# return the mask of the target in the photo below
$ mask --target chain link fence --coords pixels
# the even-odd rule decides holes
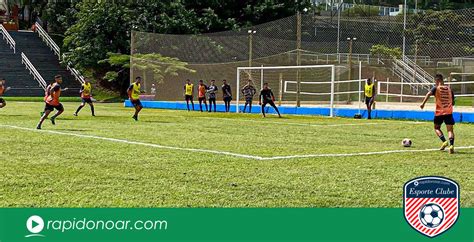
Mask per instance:
[[[377,75],[378,79],[394,78],[390,64],[391,58],[371,54],[371,48],[375,45],[383,45],[389,48],[403,48],[403,39],[405,35],[405,54],[429,72],[445,72],[448,76],[451,71],[468,72],[474,62],[469,60],[474,57],[474,8],[461,10],[435,12],[429,11],[408,14],[405,29],[403,15],[393,16],[376,16],[362,17],[331,14],[320,16],[309,14],[296,15],[241,30],[195,35],[176,35],[136,32],[132,32],[132,51],[131,78],[142,76],[145,81],[145,92],[154,89],[158,90],[155,99],[160,100],[182,100],[182,91],[185,80],[190,79],[196,83],[201,79],[207,82],[213,79],[220,81],[226,79],[235,87],[236,68],[240,66],[267,66],[333,64],[339,65],[336,80],[346,80],[358,78],[356,63],[360,61],[364,66],[362,76],[368,77]],[[171,64],[167,58],[152,58],[157,54],[174,58]],[[187,68],[175,68],[176,61]],[[356,39],[351,43],[348,38]]]

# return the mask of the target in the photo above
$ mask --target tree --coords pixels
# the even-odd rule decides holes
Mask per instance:
[[[402,52],[401,48],[397,47],[395,48],[391,48],[387,46],[379,44],[375,45],[373,45],[370,50],[371,55],[375,55],[379,58],[384,58],[388,59],[397,58],[401,58],[402,54]]]
[[[442,58],[446,52],[450,54],[445,56],[459,55],[460,56],[465,56],[464,47],[468,46],[472,44],[472,34],[469,33],[469,28],[465,21],[465,16],[460,15],[453,11],[429,11],[412,15],[409,15],[408,19],[407,38],[411,39],[413,43],[418,43],[418,54]]]
[[[163,82],[166,76],[176,76],[180,73],[186,72],[191,73],[196,72],[193,70],[188,68],[186,62],[183,62],[176,58],[166,57],[159,54],[136,54],[132,56],[125,54],[111,53],[109,52],[106,59],[99,61],[98,64],[103,64],[108,63],[113,69],[104,74],[104,79],[110,82],[113,82],[120,87],[122,94],[125,94],[125,90],[129,83],[130,67],[139,72],[136,76],[150,76],[155,82],[159,84]]]

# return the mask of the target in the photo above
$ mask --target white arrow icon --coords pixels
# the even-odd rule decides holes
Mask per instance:
[[[40,216],[34,215],[29,217],[26,223],[27,230],[34,234],[39,233],[43,230],[44,226],[44,222],[42,218]]]

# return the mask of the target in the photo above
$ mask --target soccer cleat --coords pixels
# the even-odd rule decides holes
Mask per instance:
[[[136,121],[138,121],[138,117],[136,116],[131,117]]]
[[[39,125],[35,128],[39,130],[41,129],[41,126]]]
[[[78,114],[76,113],[74,113],[73,116],[78,116]]]
[[[450,146],[449,147],[449,154],[454,154],[454,146],[452,145]]]
[[[449,144],[448,141],[444,141],[446,142],[443,142],[442,146],[440,148],[441,151],[445,150],[446,146],[447,148]]]
[[[54,116],[50,118],[51,123],[54,125],[56,124],[55,121],[56,116],[55,118]]]

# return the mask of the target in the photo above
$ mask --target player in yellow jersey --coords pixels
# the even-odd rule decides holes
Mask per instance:
[[[141,110],[142,110],[143,106],[139,98],[140,98],[140,94],[142,93],[141,88],[141,77],[136,77],[134,82],[129,86],[128,91],[128,96],[131,102],[135,109],[135,113],[133,117],[132,118],[136,121],[138,121],[138,115]]]
[[[185,98],[185,99],[187,106],[187,110],[190,111],[189,105],[189,101],[190,103],[191,101],[192,109],[194,112],[193,94],[194,90],[194,86],[191,82],[190,79],[187,79],[184,88],[185,94],[184,92]]]
[[[372,78],[368,78],[364,88],[365,99],[365,103],[367,107],[368,115],[368,119],[371,119],[371,116],[372,106],[374,102],[376,94],[376,89],[374,84],[371,79]]]
[[[95,116],[94,110],[94,106],[92,100],[92,86],[89,80],[90,79],[85,79],[85,81],[82,85],[80,91],[82,101],[81,105],[77,108],[76,112],[72,115],[77,116],[78,116],[79,111],[84,107],[86,103],[90,105],[92,116]]]

